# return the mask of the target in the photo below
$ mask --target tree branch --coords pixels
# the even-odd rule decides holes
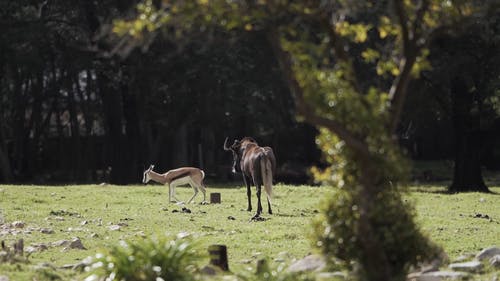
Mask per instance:
[[[311,124],[328,128],[330,130],[339,136],[346,144],[350,148],[365,155],[370,155],[367,144],[362,140],[356,137],[353,133],[348,130],[340,123],[335,120],[323,117],[315,113],[313,109],[309,106],[304,98],[303,91],[296,78],[293,69],[293,64],[289,53],[283,50],[281,45],[279,33],[275,28],[272,28],[267,32],[268,38],[279,64],[285,80],[294,98],[297,111],[301,115]]]
[[[321,19],[321,23],[327,31],[331,40],[331,44],[333,48],[336,58],[343,62],[347,64],[350,69],[347,75],[346,79],[354,90],[358,93],[362,95],[362,91],[355,72],[354,69],[354,65],[351,58],[345,48],[345,44],[342,42],[342,38],[336,33],[334,26],[331,25],[329,20],[327,16],[322,15]]]
[[[399,22],[401,29],[403,41],[403,57],[400,62],[399,68],[400,72],[399,76],[394,80],[389,93],[389,99],[391,102],[391,116],[389,122],[389,130],[394,133],[397,128],[404,103],[407,93],[407,87],[411,78],[411,71],[416,61],[420,49],[417,43],[420,37],[415,37],[422,24],[423,17],[428,8],[428,4],[427,0],[422,0],[415,19],[413,23],[412,33],[410,35],[408,27],[409,20],[404,9],[404,5],[402,0],[395,0],[395,11],[398,16]]]
[[[413,32],[415,39],[415,40],[419,40],[422,36],[421,32],[422,30],[421,29],[423,21],[423,17],[424,17],[426,11],[428,10],[429,2],[428,0],[423,0],[420,2],[420,6],[417,10],[416,15],[415,22],[413,26]],[[416,44],[418,44],[418,41],[416,41]]]
[[[408,19],[407,15],[405,11],[404,4],[402,0],[394,0],[394,6],[396,14],[398,18],[401,30],[403,43],[403,53],[406,55],[410,48],[411,39],[412,35],[409,30],[408,25]]]

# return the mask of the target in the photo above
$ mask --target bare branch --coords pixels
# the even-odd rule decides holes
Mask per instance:
[[[416,60],[416,56],[408,57],[401,60],[399,68],[400,70],[400,74],[394,81],[389,92],[389,97],[391,101],[391,117],[389,125],[390,132],[394,132],[397,128],[404,103],[406,96],[407,91],[407,87],[411,77],[411,70]]]

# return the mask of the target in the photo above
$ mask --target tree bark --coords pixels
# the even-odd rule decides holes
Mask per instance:
[[[110,183],[117,184],[127,184],[126,177],[126,165],[128,165],[125,158],[127,154],[124,145],[125,137],[122,131],[123,127],[122,119],[123,113],[123,106],[122,97],[118,89],[111,87],[112,82],[105,72],[98,73],[98,85],[99,91],[102,97],[106,132],[105,142],[106,160],[107,167],[103,167],[110,172]]]
[[[2,149],[3,144],[0,144],[0,182],[10,183],[12,180],[12,175],[9,158],[8,157],[7,152]]]
[[[123,105],[123,111],[125,124],[126,134],[125,146],[128,152],[127,155],[127,160],[128,164],[125,168],[128,170],[127,175],[129,176],[124,179],[129,183],[136,183],[140,181],[140,177],[138,175],[142,172],[140,152],[141,143],[138,107],[138,102],[137,93],[130,88],[128,84],[128,79],[122,79],[122,85],[121,85]],[[129,69],[125,71],[128,73]]]
[[[82,149],[80,133],[80,128],[77,116],[78,112],[76,103],[75,98],[78,85],[73,84],[73,80],[70,74],[68,74],[66,82],[68,85],[68,107],[70,123],[71,133],[71,152],[72,156],[71,167],[71,179],[80,182],[83,178],[82,174],[84,174],[82,162]]]
[[[360,164],[361,175],[360,180],[361,188],[358,205],[359,209],[359,219],[358,232],[365,234],[360,236],[360,244],[363,251],[368,259],[363,262],[364,268],[370,279],[374,281],[391,280],[392,276],[393,267],[383,248],[383,242],[376,238],[379,225],[378,227],[370,216],[375,208],[377,194],[382,187],[377,186],[378,178],[374,168],[377,164],[372,157],[367,157],[362,154],[357,157]]]
[[[474,94],[468,91],[469,88],[461,77],[455,77],[452,82],[451,90],[453,99],[452,103],[453,119],[456,143],[455,144],[455,163],[453,181],[447,190],[450,192],[461,192],[472,191],[489,192],[488,188],[485,184],[482,176],[480,155],[481,151],[480,124],[480,114],[477,109],[473,110],[474,102]]]

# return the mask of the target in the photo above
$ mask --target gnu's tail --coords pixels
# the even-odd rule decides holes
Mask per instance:
[[[273,181],[272,166],[271,162],[267,157],[263,157],[260,159],[262,179],[265,191],[267,195],[269,201],[271,200],[273,191],[273,187],[272,185]]]

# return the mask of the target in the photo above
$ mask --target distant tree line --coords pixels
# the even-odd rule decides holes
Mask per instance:
[[[14,1],[0,0],[0,152],[0,182],[91,182],[106,181],[119,184],[138,183],[143,168],[154,162],[162,170],[184,165],[201,166],[212,178],[229,179],[231,157],[221,149],[225,137],[253,136],[260,142],[275,149],[279,166],[278,180],[307,182],[307,166],[321,163],[321,155],[315,144],[316,128],[296,120],[293,101],[280,73],[267,39],[260,32],[228,34],[224,29],[196,30],[180,39],[170,35],[176,30],[167,30],[144,38],[139,46],[111,34],[113,19],[132,17],[138,1],[90,1],[80,0]],[[411,83],[409,96],[399,129],[400,142],[414,159],[455,159],[458,176],[474,171],[467,179],[455,179],[467,185],[481,185],[480,166],[497,168],[500,162],[498,119],[499,98],[499,15],[495,14],[451,26],[434,36],[430,49],[431,68],[422,72],[419,78]],[[427,105],[415,107],[415,103]]]
[[[109,36],[113,17],[127,17],[138,1],[54,1],[0,1],[2,14],[0,98],[0,182],[87,182],[106,181],[119,184],[137,183],[145,166],[154,162],[160,171],[183,165],[201,166],[209,176],[224,179],[230,177],[231,156],[223,151],[222,147],[225,137],[237,138],[249,135],[263,143],[274,147],[280,162],[280,172],[282,180],[307,181],[306,167],[319,162],[320,154],[314,143],[316,131],[313,127],[297,122],[289,94],[280,79],[275,65],[270,59],[270,50],[261,34],[241,34],[230,40],[224,38],[222,32],[198,33],[188,40],[181,42],[174,41],[165,36],[158,36],[143,48],[120,47],[120,39]]]

